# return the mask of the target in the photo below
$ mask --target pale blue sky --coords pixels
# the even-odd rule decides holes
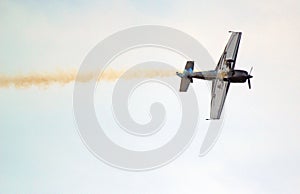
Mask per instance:
[[[73,83],[65,86],[54,85],[47,89],[33,88],[24,89],[0,88],[0,193],[227,193],[299,193],[300,187],[299,162],[300,158],[299,103],[300,94],[299,63],[300,4],[297,0],[279,1],[152,1],[134,1],[125,0],[108,2],[60,1],[51,2],[43,1],[0,1],[0,74],[10,74],[46,71],[62,69],[78,68],[86,55],[97,43],[114,32],[133,26],[145,24],[166,25],[188,33],[200,41],[210,53],[213,59],[217,61],[229,37],[228,30],[241,30],[243,34],[236,68],[248,70],[253,66],[252,90],[248,90],[246,84],[233,85],[230,89],[226,104],[226,118],[222,133],[216,145],[208,155],[202,158],[198,157],[201,143],[205,133],[200,131],[187,151],[171,164],[153,171],[136,173],[117,170],[104,164],[93,156],[83,144],[77,131],[73,116],[72,100],[73,96]],[[201,105],[206,107],[201,119],[204,126],[209,104],[209,92],[200,90],[205,96]]]

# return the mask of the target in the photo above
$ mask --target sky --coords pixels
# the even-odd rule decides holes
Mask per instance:
[[[300,86],[298,57],[300,53],[300,22],[300,2],[295,0],[279,1],[232,1],[139,1],[135,0],[109,1],[51,1],[10,1],[2,0],[0,4],[0,75],[15,75],[36,72],[53,72],[60,70],[78,69],[86,56],[99,42],[114,33],[130,27],[149,24],[167,26],[185,32],[199,41],[207,50],[216,64],[229,37],[228,30],[234,30],[243,32],[236,68],[248,70],[253,67],[252,90],[245,84],[232,84],[226,102],[225,118],[220,137],[211,151],[203,157],[198,156],[206,131],[199,130],[190,145],[182,155],[169,164],[154,170],[142,172],[131,172],[114,168],[102,162],[89,151],[81,140],[74,120],[73,105],[74,83],[64,85],[56,84],[46,87],[13,88],[0,88],[0,193],[300,193],[300,169],[298,165],[300,160],[300,134],[298,123],[300,108],[298,101],[300,97]],[[202,97],[198,102],[201,109],[199,125],[206,129],[208,124],[205,120],[209,114],[210,97],[204,81],[197,81],[198,86],[192,86],[200,90],[197,95]],[[150,120],[145,110],[141,109],[145,96],[144,89],[132,96],[137,105],[131,105],[131,112],[141,123]],[[146,50],[138,51],[142,59],[174,60],[178,68],[184,67],[184,59],[156,50],[150,51],[159,53],[154,56]],[[167,140],[168,133],[164,133],[163,139],[139,141],[139,146],[151,147],[162,145],[161,140]],[[132,52],[120,57],[119,61],[131,62],[137,53]],[[101,115],[110,110],[109,105],[96,102],[101,107],[97,113]],[[113,120],[103,121],[108,131],[115,129]],[[177,118],[177,105],[170,114],[171,121]],[[109,94],[96,93],[99,99],[109,99]],[[105,83],[104,88],[108,92],[114,83]],[[127,146],[136,147],[125,140],[120,144]],[[110,133],[110,137],[115,137],[116,133]]]

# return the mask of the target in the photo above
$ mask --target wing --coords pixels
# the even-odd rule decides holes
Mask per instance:
[[[240,41],[242,33],[240,32],[232,32],[232,33],[228,42],[223,52],[216,68],[217,73],[218,72],[227,72],[227,73],[234,69],[237,55]],[[215,79],[212,83],[211,104],[211,109],[210,118],[213,119],[218,119],[222,116],[221,115],[226,98],[229,89],[230,83],[221,79]]]
[[[233,70],[235,66],[236,59],[238,52],[240,41],[242,33],[240,32],[230,32],[232,33],[227,44],[221,57],[216,68],[216,70],[225,70],[230,71],[228,70]]]
[[[228,91],[230,84],[231,83],[227,82],[217,79],[216,79],[212,81],[212,91],[211,102],[211,106],[210,119],[220,119],[223,108]]]

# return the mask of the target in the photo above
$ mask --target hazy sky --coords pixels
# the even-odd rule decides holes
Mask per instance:
[[[236,68],[248,70],[253,66],[252,90],[245,84],[232,84],[227,98],[225,120],[219,140],[211,151],[204,157],[198,157],[200,147],[206,131],[200,130],[190,146],[178,159],[163,167],[152,171],[142,172],[128,172],[113,168],[101,162],[89,152],[81,140],[75,125],[72,106],[73,84],[63,86],[55,85],[46,89],[34,87],[22,89],[10,88],[0,88],[0,193],[300,193],[300,187],[300,141],[299,120],[300,106],[298,100],[300,96],[300,86],[298,57],[300,53],[300,11],[300,2],[295,0],[279,1],[168,1],[142,1],[132,0],[99,2],[93,1],[86,3],[82,1],[0,1],[0,74],[11,75],[22,73],[77,69],[90,50],[99,42],[111,34],[129,27],[148,24],[164,25],[186,32],[198,40],[209,52],[213,59],[217,62],[229,37],[228,30],[234,30],[243,32]],[[206,126],[205,119],[209,113],[210,96],[207,90],[202,90],[205,96],[199,105],[206,107],[200,118],[201,125]],[[197,81],[201,88],[205,89],[204,83]],[[105,123],[109,126],[115,123]]]

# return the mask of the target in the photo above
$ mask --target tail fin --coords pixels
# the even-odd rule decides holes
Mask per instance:
[[[187,61],[185,68],[185,71],[189,71],[187,72],[192,73],[194,69],[194,61]]]
[[[193,73],[194,67],[194,61],[187,61],[184,72],[181,74],[178,73],[177,75],[181,77],[180,92],[186,92],[188,89],[190,83],[193,83],[193,79],[190,77],[189,76],[190,73]]]

